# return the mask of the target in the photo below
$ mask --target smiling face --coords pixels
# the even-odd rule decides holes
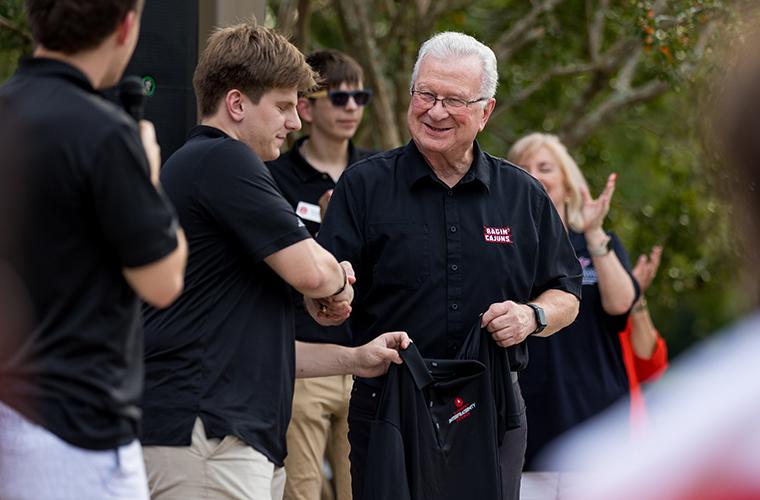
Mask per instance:
[[[281,147],[289,133],[301,129],[301,123],[296,110],[297,99],[297,89],[273,89],[264,93],[258,103],[254,103],[244,96],[245,117],[243,125],[240,129],[240,140],[252,148],[263,161],[275,160],[279,155]]]
[[[458,110],[446,109],[439,100],[433,106],[423,105],[412,96],[408,110],[407,121],[410,133],[417,146],[425,156],[440,155],[447,157],[458,158],[471,149],[476,136],[485,127],[495,104],[494,99],[472,104]],[[467,101],[481,98],[482,62],[475,56],[465,57],[453,62],[426,56],[421,62],[419,72],[414,85],[414,90],[429,92],[440,98],[454,97]]]
[[[544,187],[559,213],[564,215],[565,201],[568,195],[567,184],[567,180],[559,161],[551,151],[547,148],[543,146],[523,157],[517,162],[520,166],[540,182]]]

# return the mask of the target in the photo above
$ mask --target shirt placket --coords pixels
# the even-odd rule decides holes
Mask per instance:
[[[447,294],[447,303],[446,307],[447,315],[447,348],[452,357],[459,349],[461,340],[455,336],[462,331],[462,277],[461,273],[462,261],[462,234],[457,199],[457,193],[452,189],[448,189],[444,197],[444,219],[446,239],[446,268],[447,278],[446,282]]]

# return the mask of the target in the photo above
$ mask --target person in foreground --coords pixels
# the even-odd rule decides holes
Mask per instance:
[[[522,167],[542,183],[570,234],[570,239],[583,269],[583,291],[578,318],[560,334],[547,339],[532,339],[528,342],[530,363],[522,375],[520,383],[525,397],[529,430],[526,457],[526,470],[535,470],[534,458],[546,444],[571,428],[598,413],[629,393],[629,386],[618,334],[626,325],[629,311],[638,295],[638,286],[631,273],[628,257],[616,234],[604,231],[603,226],[614,190],[616,174],[610,175],[603,191],[597,199],[592,199],[582,173],[557,137],[549,134],[534,133],[519,139],[509,151],[508,159]]]
[[[28,298],[29,328],[0,334],[0,498],[18,500],[103,498],[148,499],[142,453],[137,437],[141,416],[143,338],[138,297],[158,308],[168,306],[182,291],[187,248],[173,210],[158,189],[159,150],[151,123],[137,123],[124,112],[103,99],[98,90],[117,85],[137,43],[142,0],[26,0],[26,10],[36,45],[33,57],[22,62],[16,74],[0,88],[1,182],[17,181],[12,197],[19,202],[2,214],[13,219],[13,235],[0,258],[5,276],[19,284],[15,292]]]
[[[396,349],[406,347],[409,338],[401,332],[386,333],[358,348],[294,342],[292,287],[302,293],[314,318],[324,325],[340,324],[351,311],[354,277],[350,263],[340,263],[312,239],[305,226],[281,194],[262,160],[275,160],[288,133],[301,128],[297,111],[298,93],[315,86],[314,74],[297,48],[278,33],[249,21],[213,32],[196,68],[193,82],[199,104],[201,123],[190,132],[188,141],[168,159],[161,172],[161,179],[187,233],[190,251],[183,295],[168,309],[160,310],[149,306],[144,309],[146,340],[146,381],[143,441],[151,498],[200,498],[281,499],[285,480],[286,431],[291,411],[294,378],[350,373],[371,377],[383,373],[391,362],[401,362]]]
[[[539,183],[518,167],[482,152],[475,139],[494,111],[497,79],[496,59],[493,51],[472,37],[459,33],[447,32],[436,35],[422,45],[412,74],[407,122],[412,139],[407,145],[360,161],[344,172],[333,194],[317,239],[337,257],[351,262],[357,274],[356,291],[351,323],[354,344],[359,344],[386,330],[407,330],[425,358],[454,358],[474,324],[487,328],[496,344],[507,349],[512,373],[504,375],[517,394],[518,407],[511,408],[511,416],[520,418],[521,426],[504,434],[500,454],[504,498],[517,499],[526,438],[524,411],[516,374],[526,366],[527,350],[524,341],[529,335],[548,336],[571,323],[577,313],[580,291],[580,268],[557,212]],[[365,477],[373,473],[365,468],[371,426],[385,379],[364,377],[355,380],[349,409],[350,458],[354,499],[360,500]],[[477,464],[478,456],[456,457]]]

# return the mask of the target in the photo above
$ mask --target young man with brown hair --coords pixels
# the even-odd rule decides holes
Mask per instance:
[[[309,135],[300,138],[291,149],[267,165],[285,197],[305,224],[312,236],[316,236],[326,204],[338,179],[347,166],[369,155],[371,151],[355,147],[351,141],[362,119],[364,107],[369,103],[372,93],[362,85],[364,71],[352,57],[335,50],[322,50],[310,54],[305,60],[320,77],[320,87],[299,98],[297,106],[300,118],[309,125]],[[351,491],[347,415],[352,381],[349,375],[296,380],[295,385],[293,415],[287,434],[288,456],[285,462],[287,477],[284,496],[286,500],[318,500],[323,486],[323,461],[326,456],[333,474],[336,500],[351,500]],[[296,294],[296,339],[306,342],[350,344],[350,331],[347,324],[326,328],[314,322],[299,302],[300,294]]]
[[[142,454],[137,438],[141,415],[138,405],[142,389],[142,339],[138,296],[157,307],[165,307],[181,292],[186,254],[185,244],[172,209],[156,188],[158,183],[159,154],[152,125],[141,121],[140,128],[127,114],[104,100],[97,91],[117,84],[138,40],[141,0],[26,0],[26,10],[37,46],[33,55],[0,90],[0,133],[5,139],[0,146],[0,179],[15,179],[17,205],[11,207],[14,238],[0,257],[5,276],[16,278],[31,310],[30,328],[0,335],[0,497],[17,499],[148,498]]]
[[[294,376],[308,377],[347,373],[383,373],[390,362],[401,362],[395,348],[407,344],[407,336],[399,332],[384,335],[357,349],[294,342],[291,286],[304,294],[311,313],[323,324],[340,324],[348,316],[353,295],[353,271],[349,263],[339,263],[311,238],[303,223],[280,194],[262,160],[275,160],[288,133],[301,128],[296,109],[298,92],[314,87],[314,75],[298,49],[274,31],[248,22],[215,31],[195,68],[194,84],[201,114],[201,125],[193,129],[186,144],[171,156],[162,170],[161,180],[187,232],[190,251],[185,292],[167,311],[146,307],[146,393],[144,399],[145,422],[143,440],[151,498],[281,498],[284,481],[285,434],[290,416]]]

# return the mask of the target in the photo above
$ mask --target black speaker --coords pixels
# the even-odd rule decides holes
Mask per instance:
[[[133,56],[124,74],[142,77],[146,89],[145,118],[154,122],[164,161],[185,142],[188,131],[196,124],[196,102],[192,84],[192,78],[198,55],[198,2],[186,0],[146,0],[142,16],[140,36]]]

